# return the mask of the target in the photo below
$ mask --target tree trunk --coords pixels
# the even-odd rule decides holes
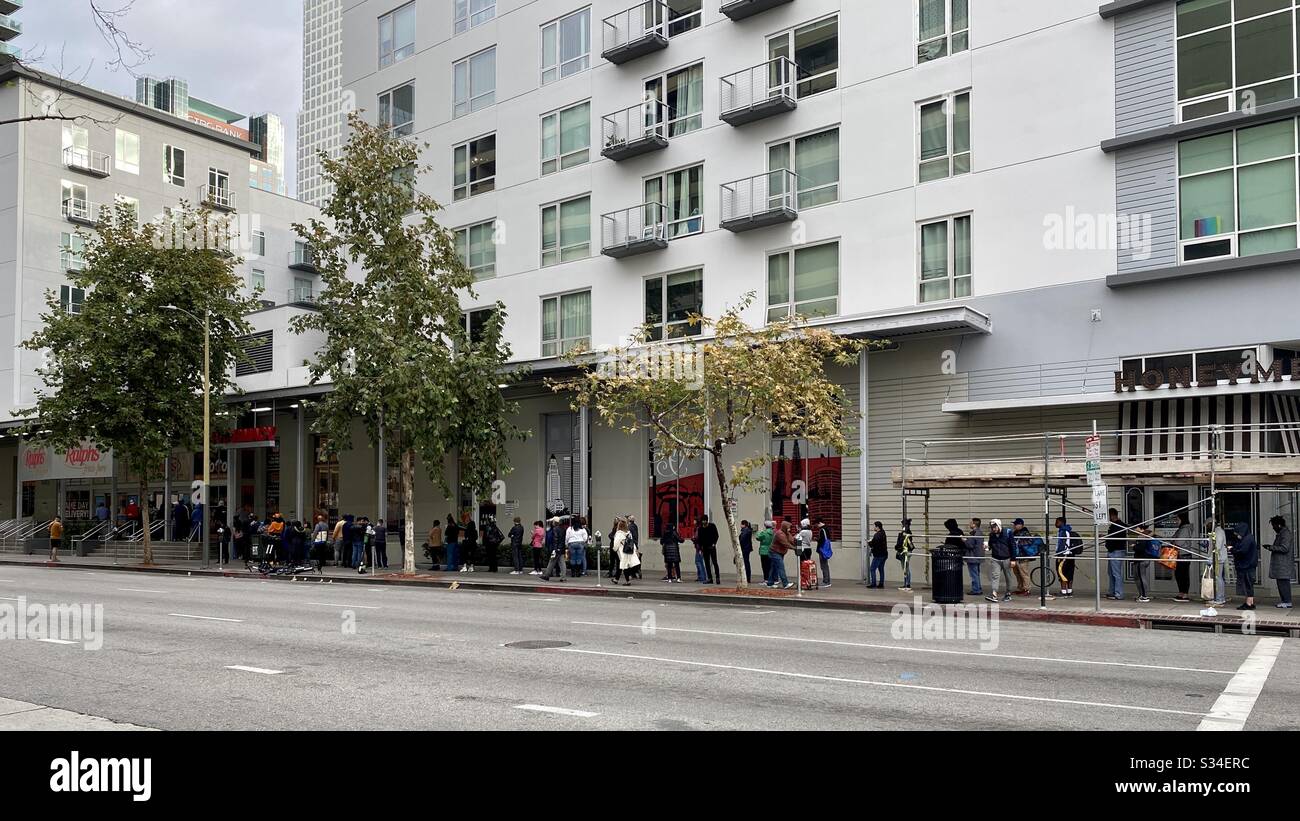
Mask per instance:
[[[142,471],[138,486],[139,494],[139,507],[141,512],[142,536],[142,564],[147,566],[153,564],[152,547],[150,529],[150,512],[147,497],[147,479]]]
[[[403,500],[404,518],[404,542],[403,573],[409,575],[416,572],[415,560],[414,535],[414,496],[413,492],[414,476],[414,451],[409,448],[403,451],[401,458],[401,481]]]
[[[735,512],[732,505],[723,460],[723,447],[716,444],[711,453],[719,489],[723,499],[734,564],[737,571],[737,591],[747,590],[748,584],[745,573],[743,553],[739,542],[737,524],[735,520]]]

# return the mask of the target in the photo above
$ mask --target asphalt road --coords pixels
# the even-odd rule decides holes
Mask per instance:
[[[995,649],[977,640],[897,638],[890,615],[504,593],[4,567],[0,569],[0,603],[102,603],[104,616],[103,649],[30,640],[0,640],[0,728],[75,726],[79,714],[88,730],[112,722],[161,729],[1089,729],[1300,729],[1300,655],[1295,640],[1000,621]],[[531,641],[568,643],[545,649],[517,649],[505,645]]]

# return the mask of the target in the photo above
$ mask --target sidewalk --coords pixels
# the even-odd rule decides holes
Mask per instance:
[[[868,589],[860,582],[837,582],[830,590],[778,591],[758,585],[738,594],[733,577],[724,576],[721,586],[710,586],[689,580],[671,585],[660,581],[659,570],[628,587],[597,576],[548,582],[532,575],[512,576],[506,568],[495,574],[481,568],[475,573],[419,571],[413,577],[400,576],[400,566],[364,576],[350,569],[327,566],[321,576],[335,583],[394,584],[452,589],[517,591],[551,595],[559,594],[640,598],[649,600],[752,605],[766,607],[807,607],[868,612],[889,612],[898,604],[912,606],[917,598],[930,604],[930,588],[918,586],[909,595],[890,585],[883,590]],[[1041,610],[1037,590],[1030,596],[1017,596],[999,608],[999,618],[1054,623],[1137,628],[1168,627],[1233,633],[1242,627],[1245,614],[1234,609],[1239,597],[1213,617],[1199,616],[1202,605],[1177,603],[1167,598],[1141,604],[1134,601],[1114,602],[1103,599],[1101,612],[1096,610],[1092,594],[1049,600]],[[123,560],[115,565],[112,557],[70,557],[53,566],[42,556],[0,553],[0,566],[47,566],[50,570],[81,569],[259,579],[264,578],[234,564],[202,570],[198,561],[164,561],[149,568]],[[1300,612],[1275,608],[1273,599],[1260,598],[1253,625],[1257,632],[1300,637]],[[270,579],[318,579],[315,573],[299,576],[275,576]],[[966,596],[965,604],[987,604],[982,597]]]

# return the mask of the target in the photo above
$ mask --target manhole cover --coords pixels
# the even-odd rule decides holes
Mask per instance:
[[[571,642],[559,641],[531,640],[533,641],[522,641],[505,644],[507,648],[531,650],[550,649],[561,648],[571,646]]]

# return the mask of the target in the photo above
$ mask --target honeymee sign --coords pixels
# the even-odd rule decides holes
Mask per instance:
[[[62,452],[51,447],[37,447],[25,441],[20,444],[18,456],[19,481],[34,481],[64,479],[90,479],[111,477],[113,472],[112,452],[100,448],[86,439],[77,447]]]
[[[1284,359],[1276,358],[1266,367],[1262,362],[1256,363],[1249,374],[1242,373],[1242,367],[1223,364],[1210,364],[1198,366],[1194,369],[1190,366],[1172,367],[1165,369],[1149,369],[1140,373],[1133,371],[1114,371],[1115,393],[1137,392],[1138,387],[1152,391],[1166,387],[1170,389],[1216,387],[1221,379],[1234,386],[1245,380],[1253,384],[1290,381],[1300,388],[1300,356],[1290,360],[1289,370]]]

